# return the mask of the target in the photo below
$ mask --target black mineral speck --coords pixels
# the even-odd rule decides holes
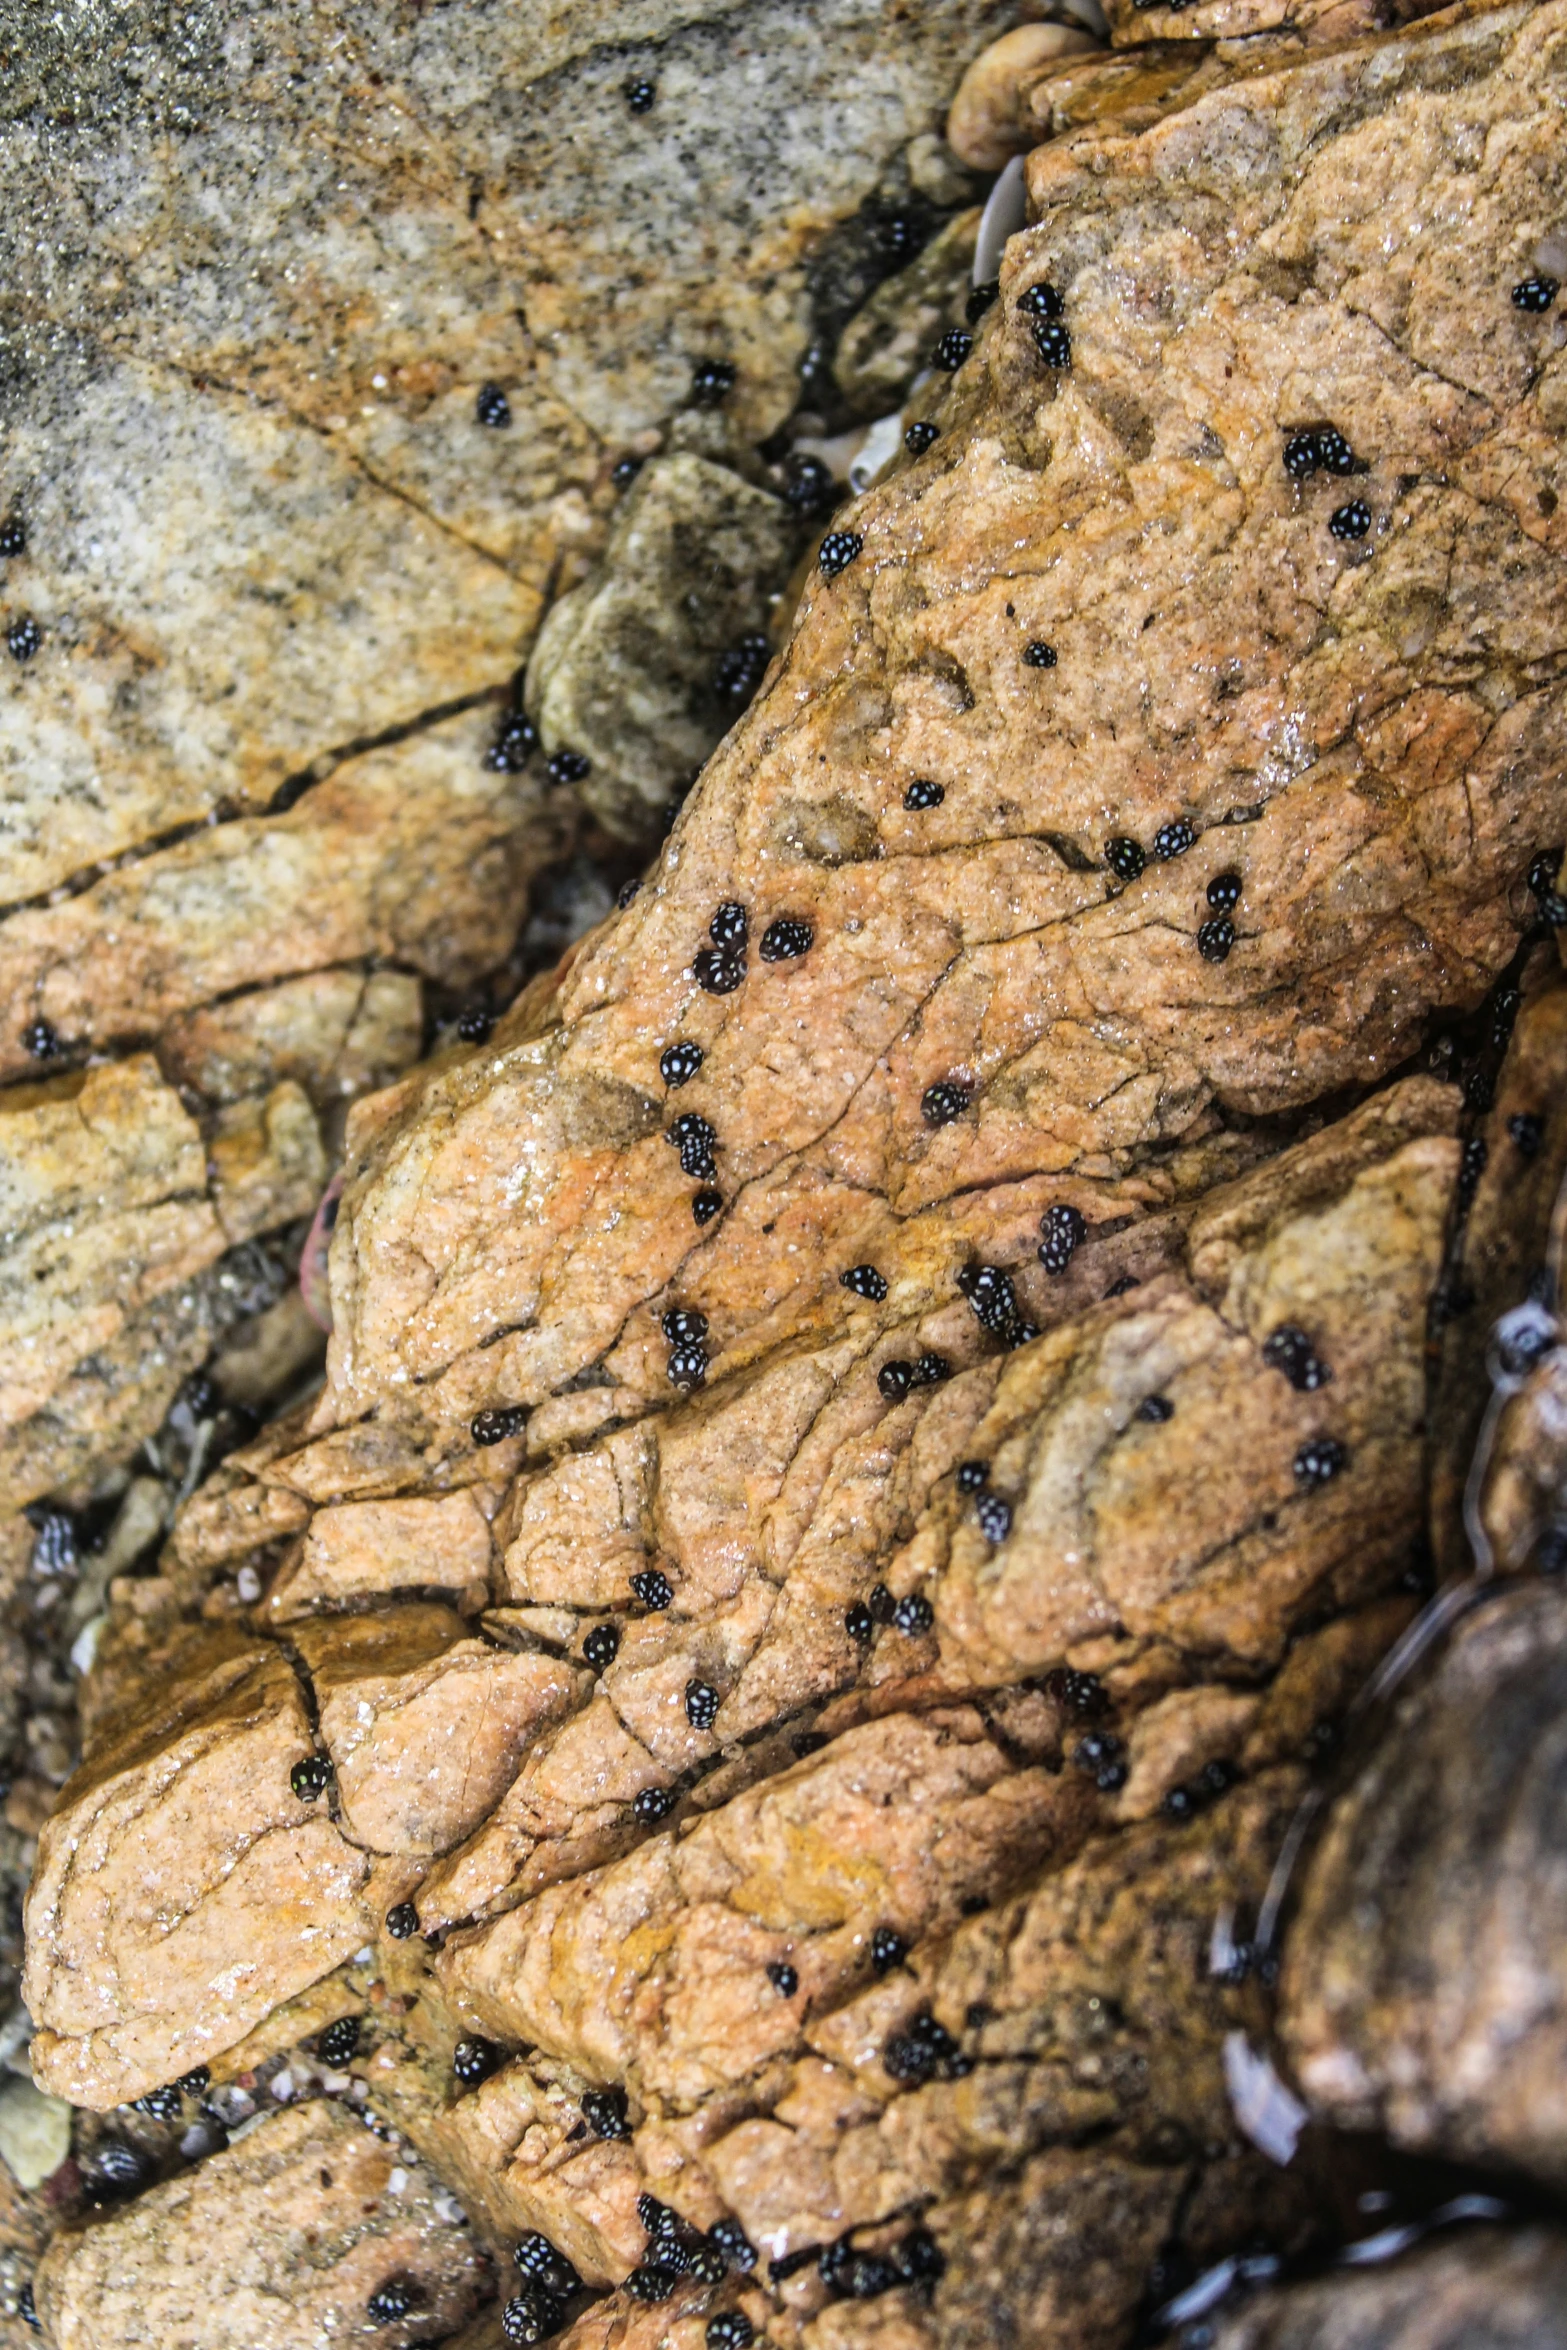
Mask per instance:
[[[747,706],[753,698],[767,667],[771,651],[769,640],[761,631],[751,631],[740,637],[720,655],[713,674],[713,690],[716,698],[728,711],[737,712]]]
[[[893,1402],[901,1401],[909,1392],[914,1383],[913,1367],[905,1360],[892,1360],[882,1365],[877,1375],[878,1388],[884,1397]]]
[[[954,373],[963,365],[972,351],[974,337],[965,329],[954,328],[947,331],[940,337],[931,355],[931,364],[940,371]]]
[[[1050,320],[1058,319],[1062,314],[1064,305],[1059,291],[1049,282],[1040,282],[1029,288],[1018,298],[1017,309],[1026,316]]]
[[[1135,1418],[1139,1421],[1152,1424],[1163,1424],[1174,1416],[1174,1406],[1170,1399],[1162,1395],[1155,1394],[1143,1398],[1136,1409]]]
[[[500,385],[487,381],[479,389],[476,400],[476,417],[479,424],[492,429],[504,429],[512,424],[512,412],[507,394]]]
[[[1370,530],[1373,517],[1369,506],[1363,499],[1354,499],[1335,509],[1329,518],[1328,527],[1331,535],[1339,540],[1356,541],[1364,538]]]
[[[1329,1436],[1320,1436],[1303,1443],[1294,1456],[1293,1471],[1297,1485],[1308,1492],[1324,1486],[1340,1474],[1347,1464],[1347,1450],[1340,1441]]]
[[[840,1285],[850,1290],[859,1297],[875,1302],[881,1302],[888,1295],[888,1285],[883,1275],[871,1264],[861,1264],[849,1268],[840,1275]]]
[[[335,2070],[346,2066],[358,2052],[361,2025],[359,2017],[350,2015],[335,2019],[319,2036],[316,2042],[316,2053],[324,2065]]]
[[[596,1672],[602,1673],[615,1659],[621,1643],[621,1635],[618,1627],[609,1623],[601,1623],[590,1630],[584,1639],[582,1653],[585,1661]]]
[[[630,1576],[629,1585],[637,1600],[651,1611],[660,1612],[668,1609],[672,1604],[674,1593],[671,1584],[661,1570],[651,1568],[638,1571]]]
[[[705,1347],[698,1343],[690,1343],[673,1347],[668,1358],[667,1375],[670,1383],[683,1392],[689,1392],[704,1384],[709,1360]]]
[[[981,1531],[987,1541],[998,1546],[1008,1538],[1012,1524],[1012,1507],[1001,1495],[982,1491],[976,1502],[976,1517]]]
[[[27,542],[26,527],[21,517],[13,513],[0,522],[0,558],[13,559],[21,556],[26,552]]]
[[[883,1925],[875,1928],[871,1940],[871,1963],[878,1977],[883,1976],[902,1963],[907,1954],[908,1944],[904,1936],[892,1927]]]
[[[862,534],[854,531],[831,531],[823,538],[818,553],[819,568],[826,578],[834,578],[847,568],[860,554],[864,543]]]
[[[1488,1159],[1488,1148],[1483,1136],[1475,1135],[1466,1140],[1462,1148],[1456,1190],[1460,1213],[1466,1212],[1472,1202]]]
[[[1105,860],[1112,872],[1123,882],[1130,883],[1141,877],[1146,865],[1145,853],[1138,842],[1127,836],[1114,836],[1105,843]]]
[[[1196,944],[1203,959],[1217,964],[1227,959],[1235,943],[1236,933],[1234,924],[1228,915],[1219,915],[1201,924],[1196,935]]]
[[[692,1202],[693,1218],[699,1227],[704,1226],[721,1212],[723,1204],[722,1196],[715,1190],[705,1187],[695,1195]]]
[[[596,2137],[607,2140],[621,2140],[629,2138],[631,2133],[627,2115],[627,2100],[625,2091],[618,2087],[585,2092],[580,2101],[581,2112]]]
[[[540,2231],[527,2231],[519,2240],[513,2252],[514,2264],[520,2273],[543,2290],[559,2299],[564,2299],[581,2289],[581,2278],[571,2261]]]
[[[944,787],[933,779],[923,778],[912,781],[905,790],[902,803],[905,809],[911,812],[917,812],[940,805],[945,797]]]
[[[983,1488],[988,1474],[988,1464],[978,1460],[970,1460],[959,1465],[956,1474],[956,1481],[959,1491],[965,1494],[977,1492]]]
[[[42,629],[31,615],[24,615],[11,622],[6,631],[7,648],[14,659],[21,664],[30,661],[41,648],[43,641]]]
[[[925,1122],[932,1127],[940,1127],[951,1123],[963,1115],[969,1106],[970,1096],[968,1088],[956,1081],[942,1080],[925,1090],[921,1100],[921,1111]]]
[[[971,327],[992,308],[999,297],[1000,287],[998,279],[991,279],[972,286],[965,299],[965,316]]]
[[[486,1042],[495,1025],[495,1016],[488,1006],[473,1003],[463,1009],[456,1022],[457,1035],[463,1042],[480,1043]]]
[[[1153,839],[1153,855],[1161,861],[1169,861],[1188,852],[1198,837],[1195,828],[1188,818],[1182,817],[1173,820],[1160,827]]]
[[[625,491],[637,477],[647,461],[642,455],[628,454],[616,462],[610,473],[610,481],[617,490]]]
[[[1544,1121],[1534,1113],[1517,1113],[1508,1120],[1508,1134],[1519,1155],[1526,1160],[1531,1160],[1538,1155],[1544,1136]]]
[[[24,1050],[35,1059],[46,1060],[56,1056],[60,1049],[59,1038],[51,1023],[39,1017],[27,1024],[21,1034],[21,1042]]]
[[[502,2336],[508,2345],[529,2346],[543,2343],[559,2332],[564,2324],[565,2314],[558,2300],[537,2286],[525,2281],[517,2294],[505,2303],[500,2320]]]
[[[1524,313],[1541,314],[1550,309],[1559,290],[1559,280],[1545,273],[1534,273],[1513,286],[1510,298],[1513,306]]]
[[[904,434],[904,444],[907,450],[916,457],[924,454],[939,437],[939,429],[934,423],[927,420],[917,420],[907,427]]]
[[[934,2284],[945,2272],[947,2262],[930,2230],[921,2226],[914,2229],[895,2246],[895,2257],[904,2276],[912,2282],[919,2284]]]
[[[291,1790],[298,1799],[308,1802],[318,1799],[330,1786],[333,1774],[330,1758],[324,1754],[314,1754],[296,1763],[290,1773]]]
[[[404,1901],[395,1905],[387,1912],[385,1921],[387,1933],[394,1939],[409,1939],[419,1931],[419,1920],[416,1906],[410,1901]]]
[[[736,2309],[719,2313],[709,2319],[705,2331],[706,2350],[748,2350],[754,2339],[754,2329],[751,2321],[744,2311]]]
[[[667,1087],[676,1090],[691,1081],[702,1066],[705,1056],[702,1048],[693,1042],[677,1042],[664,1050],[659,1063],[660,1074]]]
[[[633,1815],[640,1824],[653,1824],[664,1818],[673,1809],[676,1799],[674,1791],[668,1788],[651,1787],[643,1790],[634,1798],[632,1806]]]
[[[720,1702],[718,1692],[709,1685],[693,1678],[685,1685],[684,1702],[688,1720],[696,1730],[705,1731],[711,1728],[716,1718]]]
[[[847,1607],[844,1618],[845,1628],[851,1640],[860,1645],[868,1644],[874,1638],[874,1622],[867,1606],[862,1602],[856,1601]]]
[[[1313,1392],[1325,1384],[1331,1376],[1329,1369],[1317,1356],[1307,1333],[1299,1326],[1286,1323],[1276,1327],[1263,1342],[1262,1357],[1265,1364],[1284,1375],[1292,1387],[1301,1392]]]
[[[1058,1277],[1065,1273],[1076,1250],[1086,1238],[1087,1228],[1081,1212],[1069,1203],[1055,1203],[1041,1219],[1042,1242],[1038,1252],[1039,1261],[1049,1274]]]
[[[1032,668],[1054,669],[1058,662],[1058,656],[1053,646],[1041,640],[1032,640],[1025,645],[1022,656],[1024,663]]]
[[[408,2316],[424,2302],[423,2291],[410,2280],[392,2279],[382,2284],[370,2295],[366,2307],[370,2323],[378,2327],[395,2323]]]
[[[502,2063],[502,2054],[498,2047],[487,2039],[476,2036],[461,2039],[456,2043],[453,2054],[453,2071],[459,2081],[468,2086],[476,2086],[492,2075]]]
[[[691,390],[693,401],[702,407],[717,407],[725,401],[737,381],[738,371],[732,362],[714,358],[704,358],[696,363],[693,369]]]
[[[766,1969],[768,1978],[780,1995],[786,1998],[792,1998],[798,1989],[798,1974],[796,1968],[787,1962],[771,1962]]]
[[[799,958],[808,952],[814,940],[814,927],[802,918],[782,917],[769,924],[761,939],[759,951],[763,961],[770,963]]]
[[[550,783],[559,787],[581,782],[591,771],[591,760],[583,753],[573,748],[563,747],[550,756],[546,764],[546,773]]]
[[[1063,323],[1040,318],[1033,321],[1033,339],[1041,360],[1057,372],[1069,369],[1072,363],[1072,347],[1069,331]]]
[[[1242,891],[1242,876],[1233,870],[1220,873],[1209,880],[1206,892],[1207,903],[1217,913],[1230,913],[1239,901]]]
[[[655,82],[645,77],[637,76],[624,85],[624,98],[630,112],[637,115],[644,114],[652,108],[657,95]]]
[[[527,1407],[515,1406],[493,1407],[477,1413],[470,1424],[470,1434],[475,1445],[481,1447],[491,1446],[514,1437],[524,1430],[529,1415]]]
[[[934,1612],[930,1601],[922,1595],[908,1593],[896,1602],[893,1621],[896,1629],[908,1636],[919,1636],[931,1629],[934,1619]]]

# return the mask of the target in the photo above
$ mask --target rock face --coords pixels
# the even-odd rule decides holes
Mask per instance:
[[[1352,2127],[1384,2127],[1400,2145],[1529,2170],[1559,2188],[1567,2177],[1567,2102],[1563,2093],[1563,2038],[1567,2028],[1561,1799],[1567,1659],[1567,1592],[1554,1582],[1501,1591],[1461,1623],[1431,1677],[1400,1701],[1389,1735],[1335,1813],[1307,1880],[1290,1950],[1284,2005],[1286,2036],[1302,2084],[1317,2105]]]
[[[58,2350],[79,2350],[102,2341],[188,2350],[205,2341],[242,2341],[258,2350],[309,2350],[322,2341],[369,2332],[392,2348],[448,2336],[478,2305],[487,2283],[482,2253],[441,2208],[438,2188],[417,2163],[398,2158],[360,2122],[330,2103],[318,2102],[262,2121],[244,2140],[104,2222],[56,2240],[39,2271],[35,2288],[39,2314]],[[410,2289],[407,2317],[376,2322],[371,2296],[398,2283]]]
[[[611,5],[374,23],[332,4],[217,13],[173,36],[158,7],[89,7],[65,40],[9,9],[6,153],[2,626],[34,625],[37,648],[5,660],[0,731],[0,1078],[27,1078],[148,1047],[209,1138],[216,1113],[292,1079],[310,1094],[335,1156],[344,1106],[417,1060],[433,1020],[514,954],[535,874],[566,854],[581,825],[569,793],[484,763],[502,703],[525,662],[548,596],[573,585],[606,535],[617,457],[657,445],[707,357],[739,367],[730,409],[743,440],[764,437],[792,407],[815,313],[811,271],[824,239],[872,248],[882,218],[936,219],[910,178],[964,62],[1009,16],[998,0],[944,0],[887,40],[876,0],[779,11],[714,0],[699,9]],[[177,1378],[208,1356],[219,1323],[203,1283],[166,1283],[139,1348],[159,1377],[107,1355],[92,1418],[70,1373],[8,1442],[0,1507],[42,1494],[90,1500],[161,1419]],[[697,730],[683,703],[658,766],[683,788],[724,725],[702,656]],[[657,100],[638,112],[625,93],[646,77]]]
[[[1247,2146],[1227,2084],[1265,2045],[1271,2002],[1247,1955],[1281,1846],[1348,1709],[1425,1589],[1429,1309],[1477,1183],[1462,1055],[1410,1072],[1434,1021],[1468,1022],[1541,918],[1529,870],[1563,833],[1562,545],[1553,489],[1563,321],[1509,300],[1567,201],[1552,79],[1567,48],[1567,4],[1550,0],[1319,48],[1289,37],[1174,82],[1128,121],[1073,112],[1027,166],[1032,218],[920,447],[834,522],[777,663],[695,788],[643,885],[470,1050],[457,1045],[348,1111],[326,1388],[224,1460],[149,1572],[115,1586],[86,1696],[86,1759],[40,1839],[26,1986],[38,2083],[107,2110],[201,2063],[242,2078],[368,2000],[365,2095],[456,2189],[496,2250],[533,2230],[510,2332],[618,2345],[1124,2350],[1170,2274],[1264,2238],[1286,2256],[1314,2242],[1309,2183]],[[1443,1666],[1483,1733],[1516,1666],[1550,1712],[1556,1593],[1542,1586],[1477,1613]],[[1407,1834],[1503,1878],[1497,1823],[1542,1846],[1551,1750],[1520,1779],[1510,1726],[1478,1830],[1435,1800]],[[568,603],[534,681],[588,709],[593,646],[628,624],[611,562]],[[1447,2103],[1464,2150],[1541,2159],[1556,2123],[1501,2053],[1502,2100]],[[191,1052],[260,1055],[280,1088],[285,1019],[234,1043],[148,959]],[[1546,953],[1518,963],[1518,1069],[1554,1066]],[[579,317],[550,223],[558,277],[526,309],[566,388]],[[1406,1698],[1436,1798],[1473,1767]],[[644,294],[628,285],[592,330],[638,351]],[[290,840],[366,751],[256,833]],[[87,2271],[71,2350],[110,2350]],[[631,498],[658,503],[698,460],[660,458]],[[152,2227],[176,2270],[187,2221]],[[648,120],[679,80],[672,40]],[[1354,1794],[1332,1831],[1358,1855]]]
[[[1556,2350],[1567,2338],[1567,2243],[1559,2233],[1533,2228],[1513,2235],[1492,2231],[1430,2246],[1388,2268],[1319,2282],[1260,2297],[1255,2305],[1215,2329],[1216,2350],[1395,2350],[1511,2350],[1526,2343],[1534,2350]]]

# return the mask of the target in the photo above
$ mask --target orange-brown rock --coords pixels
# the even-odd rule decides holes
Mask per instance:
[[[370,2297],[386,2283],[401,2282],[414,2289],[408,2318],[383,2325],[374,2337],[394,2350],[453,2332],[485,2296],[488,2283],[483,2257],[459,2223],[442,2216],[437,2185],[417,2162],[395,2152],[340,2106],[319,2101],[264,2119],[241,2141],[98,2224],[58,2237],[40,2268],[36,2288],[39,2313],[57,2350],[88,2350],[97,2344],[164,2345],[240,2340],[258,2350],[300,2350],[367,2330]]]

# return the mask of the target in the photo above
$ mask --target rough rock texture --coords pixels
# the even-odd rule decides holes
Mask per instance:
[[[1563,320],[1508,301],[1567,199],[1555,88],[1567,8],[1551,0],[1325,49],[1280,45],[1127,124],[1073,118],[1029,163],[1033,210],[927,449],[833,520],[855,536],[807,580],[792,635],[636,893],[470,1050],[455,1046],[348,1112],[327,1386],[223,1461],[148,1572],[113,1585],[86,1698],[87,1757],[44,1832],[28,1920],[37,2078],[107,2110],[202,2059],[240,2083],[368,2001],[375,2039],[357,2077],[499,2247],[539,2227],[608,2298],[570,2316],[577,2345],[698,2344],[737,2302],[778,2350],[967,2350],[1000,2341],[1123,2350],[1174,2265],[1314,2241],[1308,2184],[1245,2146],[1226,2082],[1270,2020],[1244,1948],[1313,1770],[1424,1591],[1428,1313],[1475,1182],[1458,1057],[1409,1073],[1434,1024],[1472,1016],[1538,918],[1527,870],[1562,833],[1562,542],[1552,500]],[[733,2214],[769,2264],[647,2302],[648,2191],[674,2207],[678,2242]],[[1363,471],[1285,469],[1286,440],[1332,424]],[[1069,348],[1026,292],[1058,287]],[[1551,1016],[1535,969],[1519,1036]],[[610,322],[634,346],[637,287]]]
[[[1490,2230],[1427,2246],[1392,2265],[1361,2274],[1327,2279],[1265,2295],[1213,2332],[1214,2350],[1416,2350],[1557,2350],[1567,2341],[1567,2240],[1559,2233],[1538,2227],[1509,2234]]]
[[[1285,2036],[1302,2085],[1317,2106],[1353,2127],[1381,2126],[1401,2145],[1530,2170],[1559,2189],[1567,2178],[1567,1972],[1567,1861],[1561,1831],[1563,1778],[1567,1766],[1567,1593],[1560,1583],[1529,1583],[1485,1600],[1457,1628],[1430,1676],[1399,1699],[1388,1734],[1335,1810],[1304,1887],[1284,1984]]]
[[[911,179],[963,62],[1010,14],[997,0],[941,0],[887,41],[878,0],[814,0],[789,11],[716,0],[696,9],[599,1],[548,15],[481,6],[433,19],[314,0],[245,16],[212,7],[176,27],[159,5],[89,6],[65,31],[0,8],[6,79],[2,517],[26,542],[0,562],[0,620],[42,632],[31,659],[5,658],[0,715],[0,1078],[26,1077],[149,1045],[199,1121],[293,1079],[312,1097],[335,1155],[345,1103],[406,1069],[468,990],[513,966],[535,875],[565,854],[581,825],[569,795],[482,764],[549,597],[582,572],[613,513],[612,461],[657,445],[709,355],[738,363],[734,423],[754,441],[788,413],[816,318],[815,260],[826,238],[872,253],[883,212],[937,218]],[[179,1370],[138,1384],[133,1364],[112,1362],[115,1402],[88,1421],[73,1387],[15,1448],[18,1492],[101,1492],[216,1335],[204,1287],[166,1285],[140,1351]],[[676,713],[680,788],[723,729],[702,658],[698,717]],[[493,430],[476,413],[482,385],[504,391],[509,420]],[[624,91],[643,72],[659,90],[651,113],[633,113]]]
[[[676,453],[645,465],[614,521],[599,566],[552,607],[529,662],[526,697],[547,749],[568,746],[592,761],[580,795],[606,825],[633,838],[646,833],[687,790],[714,743],[714,708],[723,708],[713,675],[721,653],[748,632],[764,630],[793,557],[799,528],[780,499],[696,454]]]
[[[221,2340],[259,2350],[314,2350],[318,2343],[372,2332],[365,2313],[372,2293],[394,2279],[416,2288],[418,2305],[406,2319],[381,2325],[371,2336],[392,2349],[449,2336],[476,2307],[488,2284],[483,2256],[441,2207],[439,2189],[418,2164],[398,2155],[339,2106],[317,2102],[262,2121],[243,2140],[179,2178],[154,2189],[125,2212],[56,2240],[38,2271],[35,2290],[40,2315],[57,2350],[83,2350],[102,2341],[157,2350],[195,2350]]]

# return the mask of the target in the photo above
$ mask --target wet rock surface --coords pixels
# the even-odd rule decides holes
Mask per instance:
[[[1284,1986],[1284,2029],[1299,2078],[1316,2105],[1353,2127],[1381,2126],[1400,2144],[1531,2172],[1559,2189],[1567,2171],[1567,2121],[1561,2057],[1567,1994],[1563,1971],[1561,1796],[1567,1591],[1555,1581],[1499,1590],[1460,1623],[1429,1678],[1400,1701],[1388,1736],[1336,1809],[1304,1888]]]
[[[1424,2249],[1383,2270],[1356,2277],[1344,2276],[1261,2297],[1253,2307],[1221,2325],[1212,2336],[1216,2350],[1374,2350],[1400,2350],[1417,2343],[1435,2350],[1502,2350],[1525,2344],[1551,2350],[1567,2338],[1567,2242],[1557,2233],[1539,2228],[1510,2235],[1488,2231]]]
[[[1355,1700],[1422,1608],[1486,1397],[1483,1331],[1530,1280],[1554,1315],[1560,1040],[1550,875],[1562,827],[1556,313],[1510,299],[1567,200],[1551,102],[1562,7],[1467,10],[1357,45],[1361,21],[1145,21],[1153,47],[1063,57],[1011,88],[1034,220],[927,380],[909,373],[929,313],[958,310],[975,185],[916,128],[997,23],[942,11],[898,48],[849,5],[757,29],[746,11],[541,29],[525,163],[506,71],[453,80],[437,28],[397,26],[373,69],[346,36],[326,84],[343,154],[312,301],[376,238],[382,323],[344,307],[329,370],[300,370],[286,267],[238,299],[221,254],[180,331],[224,356],[223,395],[431,521],[441,560],[488,566],[466,691],[387,741],[346,734],[305,777],[0,923],[0,973],[64,1069],[0,1097],[27,1143],[15,1215],[48,1241],[11,1317],[29,1462],[72,1380],[142,1382],[117,1421],[99,1413],[0,1558],[37,1620],[81,1630],[81,1761],[54,1633],[18,1641],[38,1707],[5,1819],[27,1866],[32,2094],[76,2101],[37,2310],[61,2349],[202,2336],[249,2293],[260,2339],[373,2338],[905,2350],[1015,2342],[1127,2350],[1189,2278],[1243,2254],[1320,2267],[1347,2221],[1270,2048],[1327,2120],[1560,2187],[1552,1788],[1558,1587],[1531,1577],[1470,1612],[1366,1732]],[[697,204],[766,98],[773,238],[713,208],[664,274],[626,269],[665,202],[647,160],[699,58],[727,118],[679,201]],[[1561,1501],[1549,1346],[1507,1376],[1482,1512],[1507,1568],[1547,1566]],[[662,807],[733,711],[681,734],[726,611],[760,643],[772,593],[774,660],[633,890],[570,805]],[[802,394],[815,439],[911,386],[926,433],[854,504],[760,443]],[[279,1285],[177,1339],[245,1251],[290,1250],[340,1149],[305,1292],[332,1307],[325,1386]],[[438,272],[458,308],[482,243],[489,326],[362,385],[402,272]],[[1404,2323],[1395,2269],[1243,2303],[1222,2325],[1317,2326],[1316,2294],[1365,2289],[1365,2339]],[[192,270],[176,237],[118,308],[114,367],[171,368],[160,285]],[[811,181],[789,95],[834,75],[871,128]],[[1281,1849],[1328,1795],[1286,1952],[1281,2042],[1266,1937]],[[721,510],[746,544],[683,630],[676,540]],[[236,65],[257,123],[294,122],[266,22]],[[1496,2239],[1498,2325],[1555,2256],[1546,2235]],[[544,745],[500,705],[551,594],[527,693]],[[268,1425],[191,1370],[217,1339]],[[457,419],[497,469],[483,497],[457,478]],[[398,162],[412,122],[441,128],[420,178]],[[781,584],[812,504],[821,557]],[[101,1473],[152,1430],[136,1479]]]

